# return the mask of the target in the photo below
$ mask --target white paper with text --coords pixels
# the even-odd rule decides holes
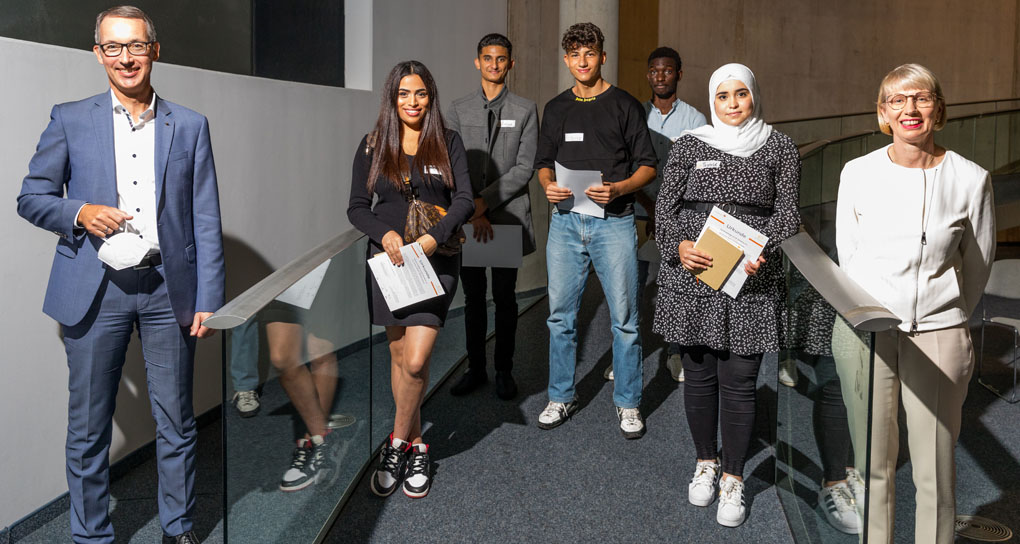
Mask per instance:
[[[391,312],[419,302],[443,295],[445,292],[433,268],[418,242],[401,246],[401,254],[405,263],[401,266],[394,266],[386,253],[381,253],[368,260],[369,267]]]

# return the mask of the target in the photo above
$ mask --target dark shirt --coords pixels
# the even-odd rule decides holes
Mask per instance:
[[[604,92],[592,98],[579,98],[569,89],[547,102],[543,114],[535,167],[554,169],[556,161],[568,169],[601,171],[604,181],[617,182],[630,177],[632,165],[656,167],[656,157],[647,128],[645,112],[640,103],[625,91],[612,86]],[[633,213],[634,194],[630,193],[617,198],[604,207],[608,216],[625,216]]]
[[[376,204],[372,207],[373,193],[368,191],[366,183],[371,166],[372,156],[365,153],[367,135],[361,142],[355,156],[351,181],[351,193],[347,215],[353,226],[370,237],[375,244],[380,245],[383,236],[392,229],[403,237],[408,205],[401,188],[392,181],[381,176],[375,183],[374,194],[378,196]],[[411,185],[418,190],[420,200],[445,208],[448,214],[428,231],[439,245],[449,239],[470,217],[474,211],[473,196],[464,147],[459,135],[449,129],[445,135],[454,181],[453,189],[446,187],[438,174],[431,175],[429,181],[420,169],[411,169]],[[413,161],[413,156],[407,156],[410,165]]]

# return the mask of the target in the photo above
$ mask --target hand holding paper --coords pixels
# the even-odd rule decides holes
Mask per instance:
[[[419,243],[415,242],[400,248],[403,266],[395,266],[388,255],[381,253],[368,260],[369,267],[384,298],[391,312],[407,306],[445,294],[443,287]]]
[[[599,192],[604,192],[601,172],[592,170],[571,170],[557,162],[555,163],[556,183],[560,188],[570,189],[572,196],[557,203],[560,209],[601,218],[605,216],[604,207],[590,198],[587,191],[591,188],[599,188]]]

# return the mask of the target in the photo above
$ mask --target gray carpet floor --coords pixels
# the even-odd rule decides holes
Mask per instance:
[[[774,472],[771,447],[775,402],[775,358],[764,365],[760,378],[757,433],[746,470],[748,519],[740,528],[726,529],[715,522],[715,507],[699,508],[686,502],[686,486],[694,469],[695,455],[683,411],[682,390],[666,371],[664,345],[651,331],[651,318],[643,319],[642,332],[645,349],[643,408],[648,430],[643,439],[630,441],[621,436],[612,399],[612,383],[603,379],[603,371],[611,362],[609,319],[600,286],[593,275],[582,301],[579,358],[576,375],[580,409],[569,422],[546,432],[534,425],[547,400],[548,354],[547,303],[541,302],[524,315],[520,323],[514,371],[521,393],[513,402],[496,399],[492,383],[465,397],[451,397],[448,383],[424,406],[423,417],[430,425],[425,434],[435,466],[434,486],[426,499],[411,500],[399,492],[383,500],[372,494],[364,477],[325,542],[569,542],[793,542],[772,481]],[[648,291],[642,316],[650,316]]]

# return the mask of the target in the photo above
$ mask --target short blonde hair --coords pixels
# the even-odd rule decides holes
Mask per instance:
[[[877,119],[881,132],[887,135],[892,135],[890,127],[885,122],[882,115],[882,106],[894,91],[905,88],[915,88],[929,91],[935,94],[936,102],[936,116],[934,128],[937,131],[942,129],[947,121],[945,100],[940,83],[933,72],[920,64],[908,63],[899,66],[888,73],[880,83],[877,103],[876,105]]]

